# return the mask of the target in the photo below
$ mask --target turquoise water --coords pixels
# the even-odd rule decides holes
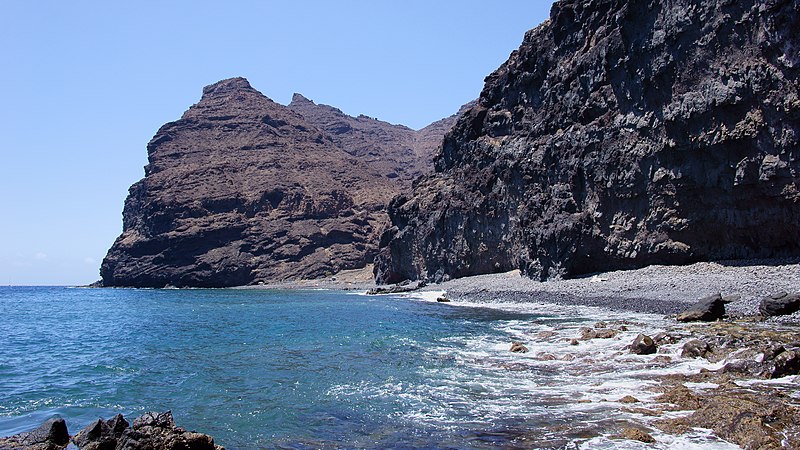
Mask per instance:
[[[566,359],[554,361],[532,346],[537,332],[552,330],[563,335],[539,338],[549,348],[572,349],[564,339],[591,318],[529,312],[530,308],[508,310],[457,306],[390,296],[373,297],[332,291],[77,289],[53,287],[3,287],[0,296],[0,437],[27,430],[56,414],[65,418],[73,434],[98,417],[109,417],[118,412],[134,416],[147,411],[172,410],[178,425],[210,434],[226,448],[351,448],[426,447],[430,448],[553,447],[573,446],[614,429],[620,419],[617,407],[575,402],[597,387],[594,396],[621,397],[625,379],[604,391],[606,380],[618,370],[599,348],[586,350],[593,367]],[[507,352],[512,339],[523,337],[533,348],[525,357]],[[612,344],[622,348],[629,336]]]

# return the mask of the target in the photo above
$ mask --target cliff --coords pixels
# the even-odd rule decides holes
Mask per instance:
[[[337,108],[315,103],[300,94],[294,94],[288,108],[304,117],[308,122],[325,131],[338,146],[351,155],[368,164],[389,179],[394,179],[406,187],[419,176],[433,171],[433,158],[446,132],[455,124],[458,114],[439,120],[418,131],[414,130],[402,125],[396,125],[363,115],[356,117],[347,115]],[[466,104],[459,112],[465,110]]]
[[[379,282],[419,279],[437,280],[520,268],[525,275],[542,280],[600,271],[699,261],[800,255],[800,195],[798,191],[800,126],[798,8],[797,0],[744,1],[562,0],[553,5],[549,20],[526,34],[522,44],[499,69],[488,77],[477,105],[465,112],[445,138],[434,174],[417,182],[413,192],[396,197],[388,207],[392,226],[383,234],[374,272]]]
[[[100,268],[104,286],[165,287],[224,287],[279,280],[323,277],[345,269],[360,268],[371,262],[376,252],[379,233],[387,221],[385,210],[388,200],[409,183],[412,172],[396,178],[397,169],[385,167],[382,155],[414,139],[416,132],[407,128],[338,114],[342,122],[369,123],[342,133],[332,132],[323,113],[307,119],[310,109],[297,107],[298,95],[290,108],[276,103],[252,88],[244,78],[232,78],[204,88],[202,98],[176,121],[162,126],[147,146],[149,164],[145,168],[145,177],[131,187],[123,212],[123,232],[111,247]],[[418,154],[411,152],[387,158],[398,166],[416,167]],[[382,136],[393,133],[380,141],[357,131],[363,128]]]

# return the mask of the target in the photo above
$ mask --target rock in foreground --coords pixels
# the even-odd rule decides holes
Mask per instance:
[[[0,438],[0,450],[22,449],[27,450],[57,450],[65,448],[69,442],[69,436],[66,424],[64,420],[60,418],[53,418],[48,420],[34,430],[5,438]]]
[[[725,314],[725,304],[728,302],[719,294],[706,297],[699,300],[689,308],[676,316],[676,320],[683,322],[703,321],[707,322],[721,319]]]
[[[221,446],[215,445],[213,437],[205,434],[189,431],[176,426],[171,411],[160,413],[147,413],[135,419],[132,427],[120,413],[109,420],[99,419],[83,429],[71,439],[72,443],[82,450],[225,450]],[[66,448],[70,441],[70,437],[64,420],[59,417],[49,420],[33,431],[0,439],[0,449],[41,450],[60,450]]]
[[[800,309],[800,293],[789,294],[785,292],[781,292],[769,296],[762,299],[759,307],[759,311],[763,316],[767,317],[792,314]]]
[[[553,5],[549,21],[527,33],[520,48],[487,80],[477,105],[463,114],[445,140],[436,164],[436,173],[417,183],[413,193],[396,197],[390,205],[391,228],[385,233],[375,267],[377,282],[389,283],[407,279],[437,280],[518,269],[537,280],[656,264],[679,264],[704,260],[764,258],[800,255],[800,57],[800,14],[795,0],[744,1],[560,0]]]

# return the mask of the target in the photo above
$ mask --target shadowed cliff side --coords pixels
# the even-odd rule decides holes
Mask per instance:
[[[392,226],[383,234],[375,268],[376,280],[386,283],[409,279],[438,280],[519,268],[530,277],[542,279],[655,264],[678,264],[702,260],[758,258],[800,254],[800,195],[798,191],[800,126],[798,9],[796,0],[745,1],[564,0],[553,5],[550,20],[527,33],[521,46],[487,81],[477,105],[461,115],[436,160],[436,173],[417,182],[412,194],[397,196],[388,207]]]

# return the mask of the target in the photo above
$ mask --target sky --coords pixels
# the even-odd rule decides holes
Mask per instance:
[[[0,285],[82,285],[98,280],[101,260],[122,229],[121,211],[129,186],[144,176],[143,167],[147,162],[146,145],[161,125],[179,118],[186,109],[199,100],[203,86],[234,76],[245,76],[253,87],[277,102],[287,104],[295,92],[353,115],[363,114],[417,129],[456,112],[461,105],[478,97],[485,77],[497,68],[521,42],[525,32],[547,19],[552,2],[543,0],[459,1],[316,1],[306,0],[125,2],[77,1],[4,2],[0,20],[1,96],[0,113]]]

